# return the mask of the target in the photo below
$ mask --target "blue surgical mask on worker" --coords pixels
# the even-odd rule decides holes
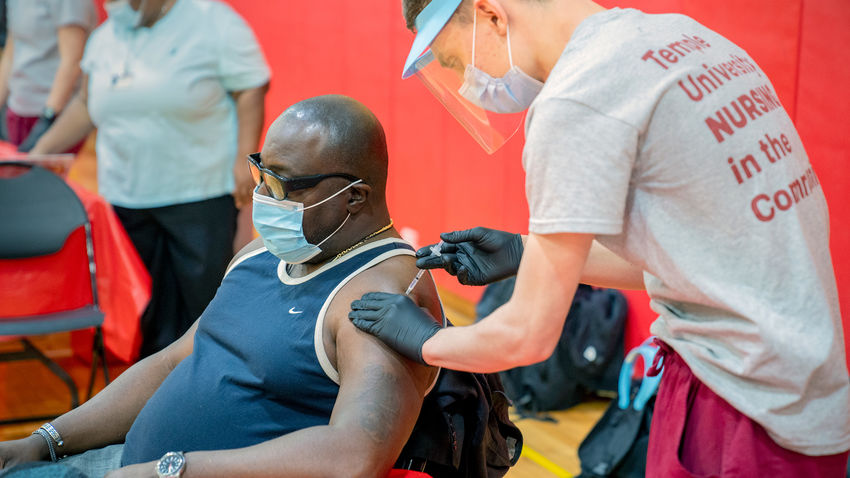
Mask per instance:
[[[495,78],[474,66],[475,62],[475,42],[477,23],[477,12],[473,17],[472,61],[466,68],[464,75],[464,82],[458,91],[465,99],[486,110],[498,113],[516,113],[527,109],[542,89],[543,83],[529,76],[518,67],[513,64],[510,37],[510,28],[507,24],[507,44],[509,61],[511,67],[503,77]]]
[[[268,250],[286,263],[295,264],[303,263],[315,257],[322,252],[320,246],[340,230],[348,220],[350,213],[340,226],[324,239],[315,245],[309,243],[303,232],[303,218],[305,210],[318,206],[335,197],[362,180],[358,180],[349,184],[345,187],[327,198],[310,206],[304,207],[303,203],[287,200],[278,200],[259,193],[259,184],[253,194],[253,223]]]
[[[104,8],[109,19],[118,30],[132,30],[138,27],[141,21],[141,14],[142,10],[141,5],[137,11],[133,9],[128,0],[114,0],[105,3]]]

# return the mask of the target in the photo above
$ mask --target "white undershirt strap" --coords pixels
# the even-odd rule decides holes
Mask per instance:
[[[325,301],[317,317],[314,335],[314,346],[317,359],[322,369],[331,380],[339,385],[339,374],[335,367],[331,364],[325,349],[323,337],[324,325],[324,319],[332,301],[339,291],[354,278],[362,272],[392,257],[404,255],[411,256],[415,256],[414,251],[407,249],[399,249],[390,250],[379,255],[368,262],[353,272],[339,283],[329,295]],[[439,375],[439,370],[433,382],[428,387],[426,394],[432,390]],[[389,239],[380,242],[391,242],[406,243],[399,239]],[[443,320],[443,327],[447,325],[446,319],[444,313]]]

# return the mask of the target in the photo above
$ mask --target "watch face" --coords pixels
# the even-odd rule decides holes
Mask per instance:
[[[184,460],[183,456],[175,453],[167,453],[158,463],[157,468],[159,473],[163,475],[167,475],[175,473],[180,470],[183,464]]]

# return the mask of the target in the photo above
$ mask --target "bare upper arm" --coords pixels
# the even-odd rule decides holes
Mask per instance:
[[[383,468],[389,468],[398,456],[418,417],[423,398],[436,376],[436,369],[420,365],[400,356],[374,337],[358,330],[348,320],[350,303],[370,291],[402,292],[416,272],[413,257],[394,257],[362,273],[341,289],[330,305],[325,320],[326,339],[330,337],[331,347],[325,339],[325,348],[340,377],[340,391],[331,418],[331,426],[345,427],[362,436],[373,458]],[[439,302],[433,283],[428,275],[417,288],[416,301],[434,315],[441,317]]]
[[[8,62],[13,58],[14,46],[14,35],[12,31],[7,31],[7,35],[6,39],[5,44],[2,49],[2,58],[9,58]]]
[[[594,240],[591,246],[582,274],[581,282],[587,284],[599,287],[641,290],[645,289],[643,278],[643,269],[627,261]]]
[[[593,234],[557,233],[555,234],[530,234],[518,272],[515,288],[511,298],[505,307],[510,311],[508,324],[517,330],[507,332],[516,335],[518,330],[522,331],[523,342],[535,346],[528,349],[539,350],[553,349],[556,344],[566,316],[569,310],[593,241]],[[537,361],[547,358],[551,351],[540,357],[535,357]]]
[[[254,94],[264,96],[268,91],[271,82],[267,82],[262,85],[252,88],[241,90],[234,90],[228,92],[236,102],[244,93],[248,93],[249,95]]]
[[[80,87],[77,94],[79,99],[83,107],[87,112],[88,104],[88,92],[89,76],[87,73],[83,72],[80,79]],[[74,98],[71,99],[74,101]]]
[[[57,31],[58,48],[61,60],[71,62],[78,64],[83,55],[88,32],[82,27],[73,24],[59,27]]]
[[[339,370],[336,354],[338,334],[345,331],[356,332],[354,336],[384,347],[383,343],[371,336],[356,329],[348,319],[351,301],[360,299],[364,293],[377,291],[381,292],[402,293],[418,271],[415,265],[415,259],[411,256],[397,256],[388,259],[361,273],[342,288],[333,299],[328,309],[324,323],[323,338],[324,347],[331,364]],[[442,310],[436,288],[430,273],[424,275],[411,294],[412,299],[438,321],[442,321]]]

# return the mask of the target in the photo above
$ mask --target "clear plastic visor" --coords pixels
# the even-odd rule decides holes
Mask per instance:
[[[436,59],[429,48],[415,63],[415,75],[467,131],[484,149],[488,154],[492,154],[507,142],[519,129],[524,118],[525,112],[503,114],[491,112],[476,105],[465,98],[458,92],[464,81],[463,75],[454,70],[442,67]]]

